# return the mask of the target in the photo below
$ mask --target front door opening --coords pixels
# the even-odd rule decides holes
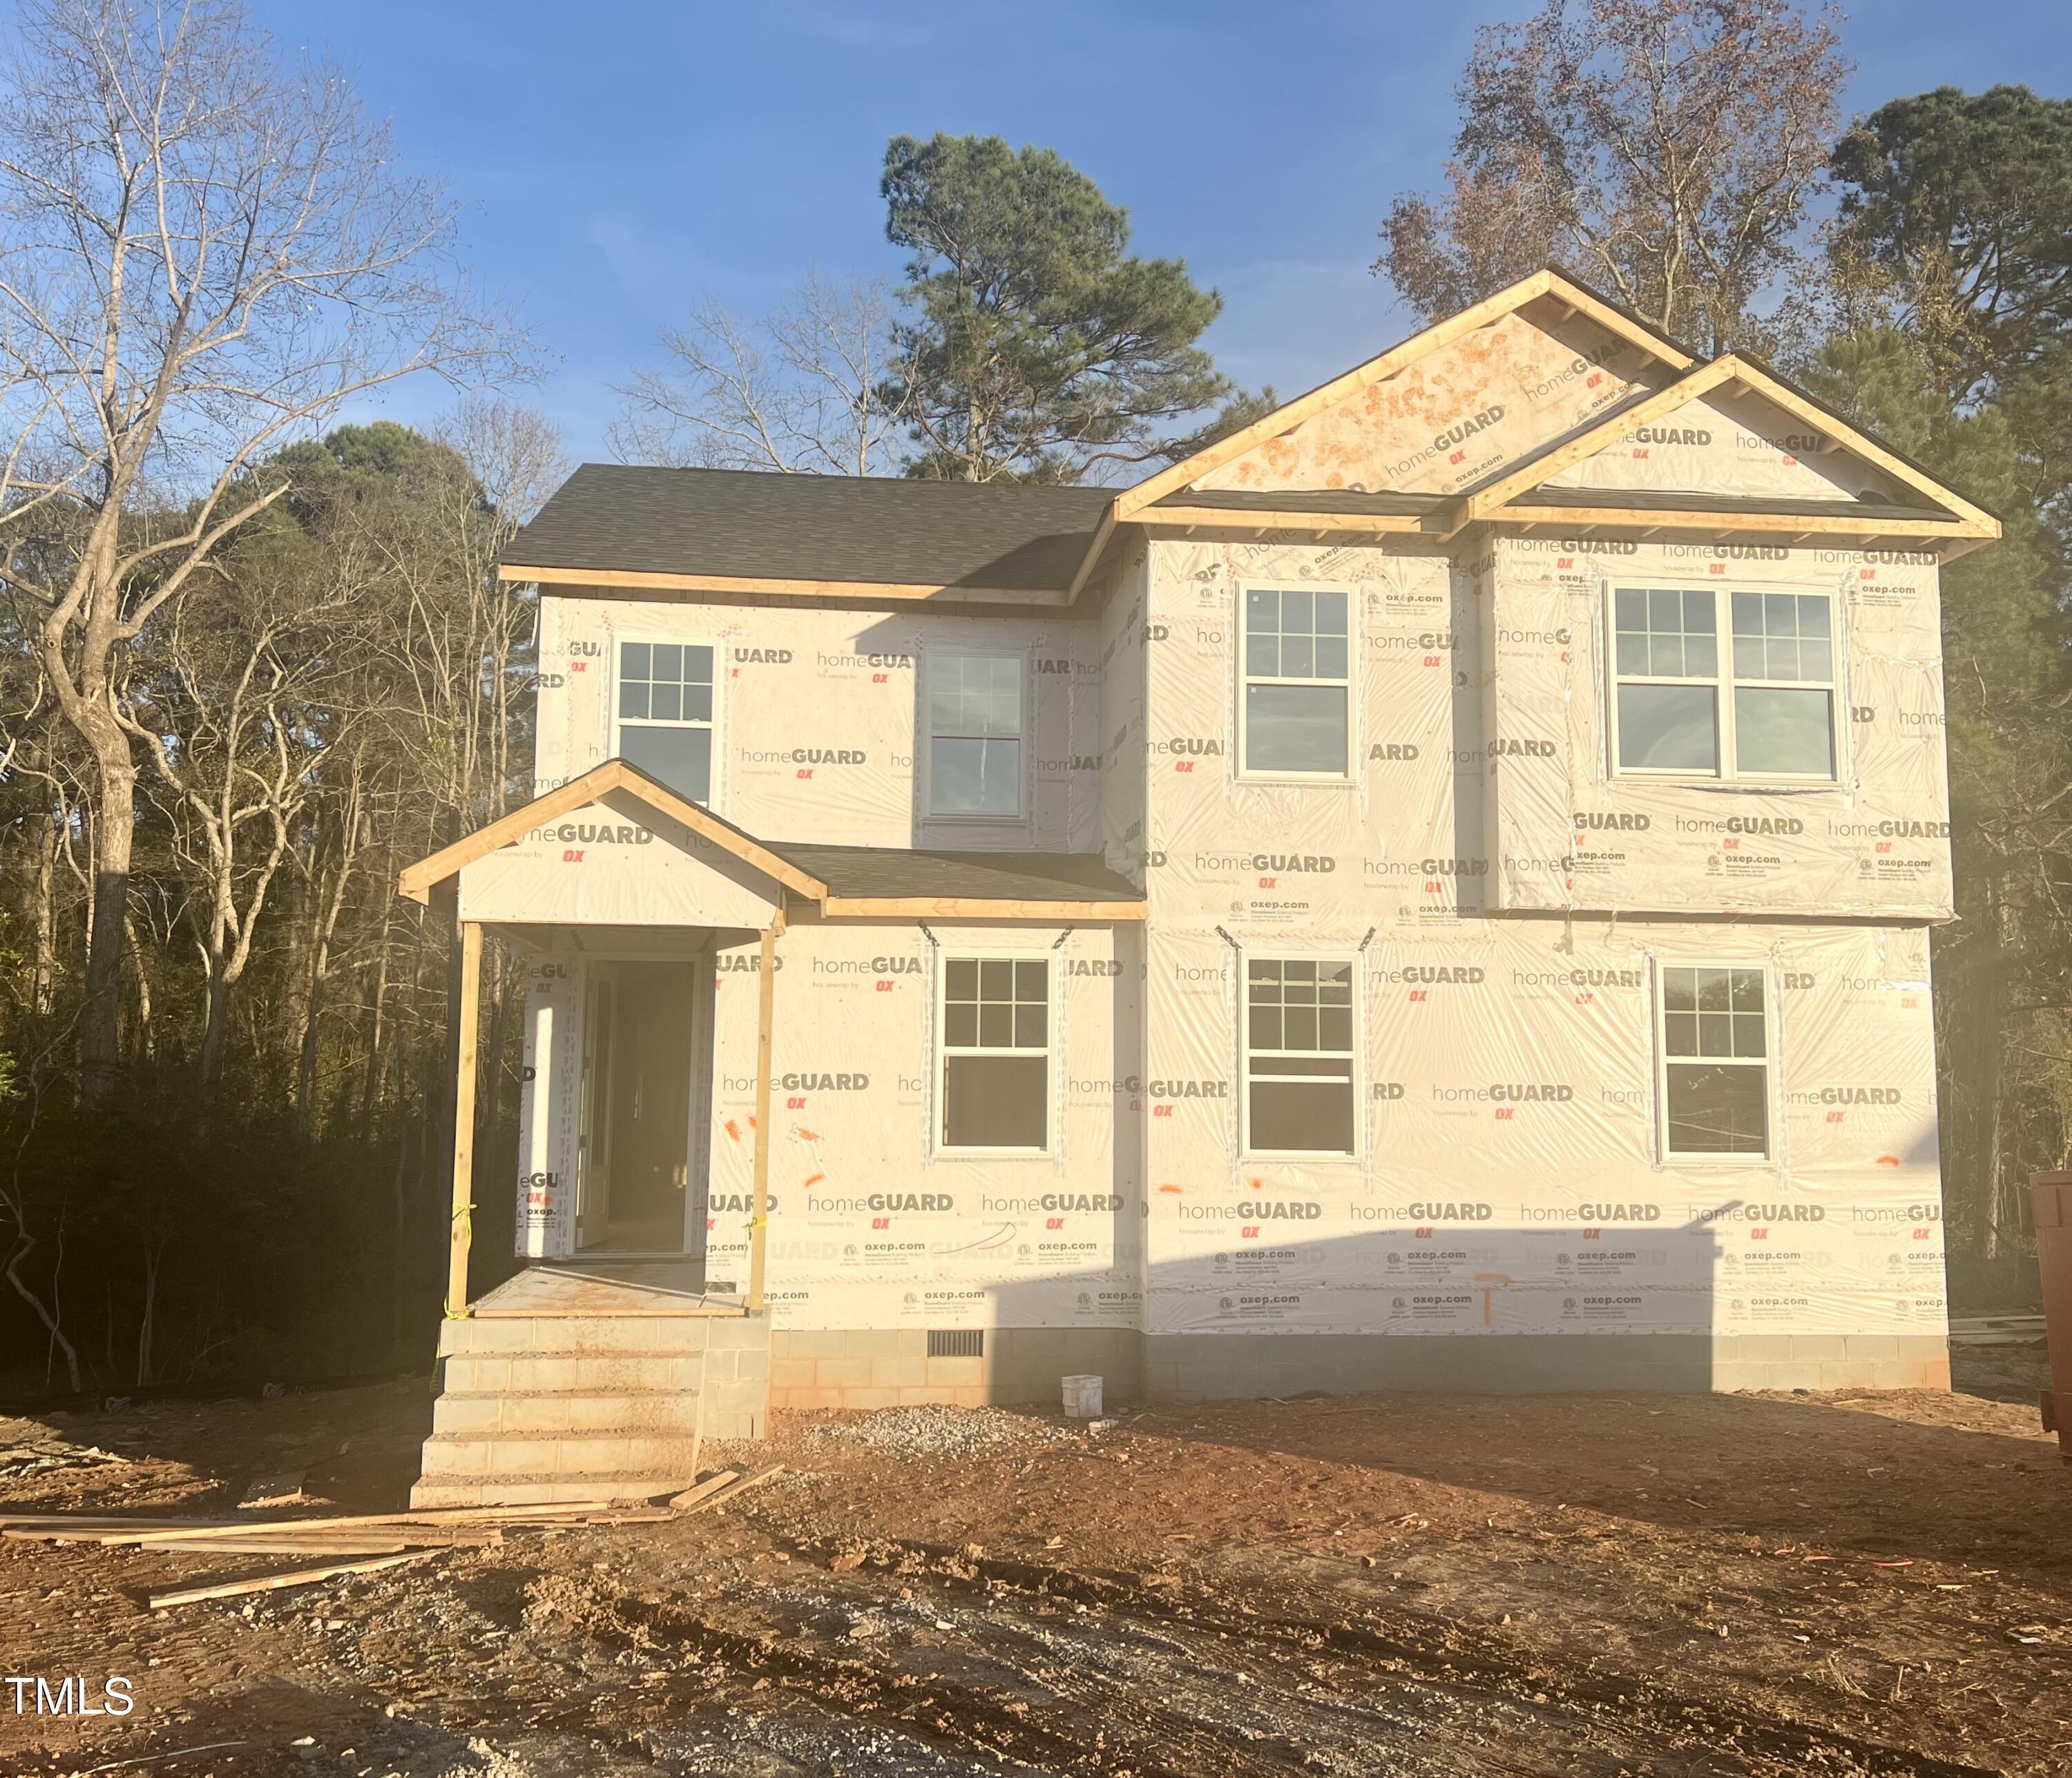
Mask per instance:
[[[676,1254],[686,1250],[687,1200],[693,1194],[693,1111],[697,1094],[699,969],[690,962],[641,961],[592,963],[586,1048],[584,1158],[586,1174],[578,1241],[582,1248],[626,1252]]]

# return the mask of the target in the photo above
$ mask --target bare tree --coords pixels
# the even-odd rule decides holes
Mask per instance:
[[[1836,128],[1839,91],[1847,72],[1832,5],[1808,17],[1790,0],[1550,0],[1530,22],[1480,30],[1458,89],[1462,117],[1442,197],[1399,196],[1382,228],[1384,249],[1375,265],[1427,320],[1457,310],[1549,261],[1570,265],[1661,329],[1719,348],[1755,343],[1754,312],[1769,299],[1786,301],[1809,266],[1799,241],[1808,199],[1817,193]]]
[[[112,1091],[120,1045],[119,993],[136,814],[135,737],[117,710],[122,656],[147,624],[205,573],[222,541],[287,488],[260,464],[282,441],[313,431],[353,394],[420,369],[456,375],[506,366],[510,341],[453,281],[445,256],[452,211],[440,187],[401,172],[384,126],[364,117],[350,84],[330,68],[286,68],[234,0],[24,0],[0,84],[0,573],[31,608],[33,647],[61,714],[92,752],[97,779],[94,913],[80,1040],[87,1090],[98,1102]]]
[[[759,318],[745,320],[709,297],[693,303],[684,326],[663,330],[660,340],[671,362],[664,369],[643,371],[619,391],[625,404],[608,437],[620,461],[856,475],[898,465],[906,403],[887,391],[905,382],[898,374],[892,294],[882,281],[836,281],[812,273],[787,300]]]

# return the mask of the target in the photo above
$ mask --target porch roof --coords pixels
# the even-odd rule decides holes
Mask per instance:
[[[614,791],[631,797],[739,860],[830,917],[1141,919],[1146,912],[1142,893],[1096,854],[950,852],[764,840],[686,799],[623,759],[611,759],[402,871],[398,893],[420,903],[471,864]]]

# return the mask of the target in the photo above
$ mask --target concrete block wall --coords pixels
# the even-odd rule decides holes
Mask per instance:
[[[1695,1392],[1742,1389],[1948,1387],[1947,1342],[1939,1335],[1618,1336],[1512,1335],[1490,1337],[1291,1335],[1247,1338],[1211,1335],[1146,1337],[1142,1373],[1145,1396],[1153,1401],[1255,1398],[1312,1391],[1346,1394],[1408,1390],[1488,1393],[1529,1393],[1580,1390]]]
[[[1063,1376],[1088,1373],[1103,1375],[1110,1400],[1135,1398],[1142,1394],[1139,1336],[1134,1330],[1111,1328],[988,1328],[983,1357],[929,1357],[925,1329],[775,1331],[770,1338],[770,1404],[774,1409],[868,1409],[933,1402],[968,1406],[1017,1404],[1059,1405]]]

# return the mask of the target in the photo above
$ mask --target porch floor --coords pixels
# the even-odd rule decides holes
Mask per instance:
[[[605,1260],[531,1265],[471,1304],[471,1315],[479,1318],[606,1317],[742,1317],[748,1312],[742,1297],[704,1289],[697,1261],[665,1258],[659,1259]]]

